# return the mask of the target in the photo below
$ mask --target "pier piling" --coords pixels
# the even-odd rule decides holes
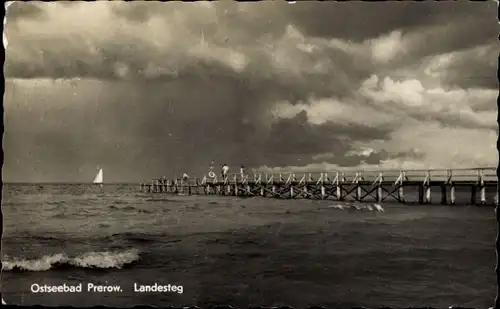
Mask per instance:
[[[484,181],[484,174],[483,170],[479,170],[478,172],[479,176],[478,182],[480,190],[480,201],[481,205],[485,205],[486,203],[486,195]]]
[[[476,193],[477,185],[472,185],[471,188],[471,199],[470,204],[472,205],[476,205]]]
[[[425,178],[424,183],[425,192],[424,203],[427,204],[431,204],[431,184],[430,186],[431,178],[430,171],[428,171]]]
[[[441,204],[443,205],[447,205],[447,187],[444,183],[442,186],[441,184]]]
[[[376,178],[374,183],[376,183],[376,199],[378,203],[381,203],[383,199],[382,185],[384,180],[383,177],[382,173],[379,172],[377,178]]]
[[[418,200],[419,204],[423,204],[424,200],[424,186],[423,184],[419,184],[418,189]]]
[[[450,201],[451,205],[455,205],[455,187],[452,183],[450,190]]]

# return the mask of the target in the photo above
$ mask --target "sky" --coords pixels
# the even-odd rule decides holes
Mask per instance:
[[[176,177],[186,172],[192,176],[205,175],[212,160],[217,167],[227,163],[235,172],[242,163],[248,169],[295,171],[333,171],[337,169],[414,169],[498,166],[497,82],[498,38],[497,4],[493,2],[365,2],[243,3],[225,1],[185,3],[143,2],[14,2],[8,7],[4,35],[8,43],[6,48],[4,110],[5,124],[3,181],[8,182],[92,182],[98,167],[104,168],[104,182],[136,182],[162,176]]]

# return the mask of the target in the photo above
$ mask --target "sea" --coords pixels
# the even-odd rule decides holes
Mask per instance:
[[[179,306],[199,305],[203,307],[220,304],[238,307],[261,306],[291,306],[298,308],[319,305],[331,307],[366,306],[418,307],[427,306],[441,307],[456,306],[486,308],[493,305],[496,294],[495,267],[496,263],[495,244],[497,226],[494,206],[438,205],[406,205],[388,202],[379,204],[312,200],[290,200],[256,197],[181,196],[141,193],[137,185],[107,185],[100,187],[91,185],[33,184],[24,185],[7,184],[3,186],[2,207],[4,226],[2,245],[2,266],[1,289],[3,298],[8,304],[60,306],[94,306],[99,305],[128,307],[136,305]],[[44,292],[44,287],[81,285],[82,292]],[[162,286],[162,292],[139,291],[141,286]]]

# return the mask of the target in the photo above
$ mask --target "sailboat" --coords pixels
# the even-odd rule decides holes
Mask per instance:
[[[102,188],[103,184],[103,170],[104,169],[100,168],[93,182],[95,184],[97,184],[101,186]]]

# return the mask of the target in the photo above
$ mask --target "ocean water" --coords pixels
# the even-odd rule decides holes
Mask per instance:
[[[482,308],[492,306],[496,292],[495,269],[495,252],[496,224],[493,207],[382,204],[383,212],[366,204],[347,202],[201,196],[179,196],[138,193],[137,186],[109,185],[102,188],[85,185],[6,185],[3,189],[2,211],[4,216],[1,291],[7,303],[23,305],[130,306],[141,304],[164,306],[173,305],[200,305],[228,304],[239,307],[254,305],[288,305],[303,307],[312,305],[377,307],[381,305],[398,307],[419,306],[462,306]],[[84,291],[72,293],[33,293],[34,285],[77,285],[81,283]],[[134,292],[134,285],[151,285],[177,286],[177,292]],[[117,292],[86,292],[88,283],[117,286],[122,290]]]

